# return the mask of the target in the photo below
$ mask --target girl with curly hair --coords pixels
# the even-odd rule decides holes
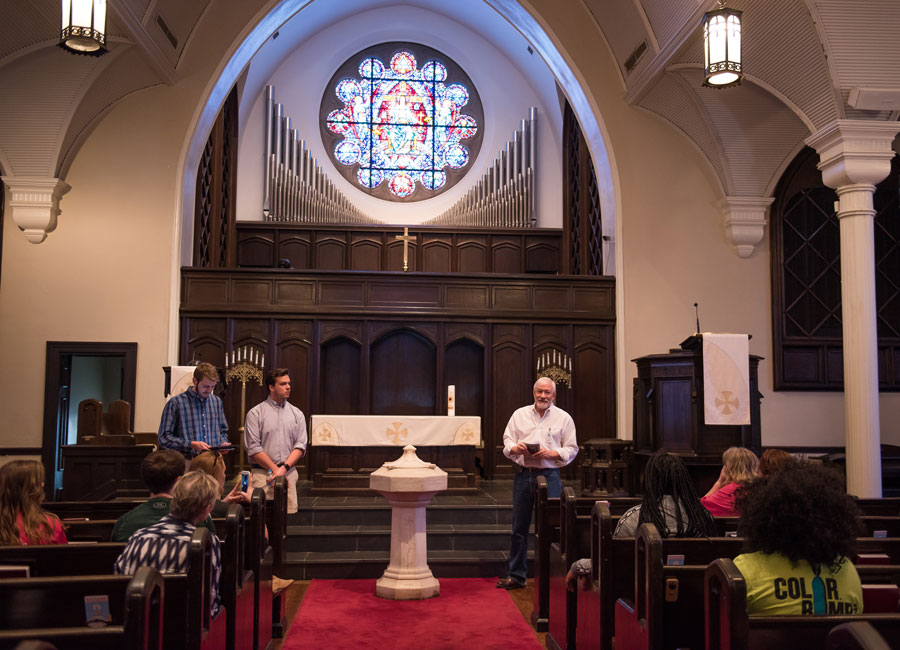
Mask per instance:
[[[701,500],[702,505],[714,516],[735,516],[739,514],[735,506],[735,495],[737,491],[752,481],[757,477],[758,459],[751,450],[741,447],[730,447],[723,454],[723,466],[717,481]]]
[[[0,545],[63,544],[67,542],[61,521],[57,516],[42,509],[45,472],[41,463],[35,461],[15,460],[7,463],[0,467]]]
[[[741,516],[739,530],[751,552],[740,555],[733,561],[746,581],[748,610],[752,614],[779,615],[844,615],[862,613],[862,593],[858,574],[852,562],[856,537],[864,532],[859,517],[859,510],[845,491],[839,476],[817,463],[797,462],[787,471],[776,472],[750,484],[737,496]]]

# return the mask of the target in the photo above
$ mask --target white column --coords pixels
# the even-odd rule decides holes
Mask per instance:
[[[69,191],[70,186],[57,178],[3,176],[2,179],[10,190],[10,212],[13,219],[31,243],[38,244],[46,239],[47,234],[56,228],[59,211],[59,202],[62,195]]]
[[[837,191],[836,209],[840,225],[841,270],[847,491],[860,497],[882,497],[877,346],[877,311],[875,291],[874,220],[873,196],[876,184],[888,175],[893,152],[891,145],[900,128],[900,123],[838,120],[809,137],[806,142],[818,152],[824,183]]]

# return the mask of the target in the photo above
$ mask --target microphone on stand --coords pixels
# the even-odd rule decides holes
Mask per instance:
[[[699,334],[700,332],[699,313],[698,304],[696,301],[694,304],[695,309],[696,323],[696,333]]]

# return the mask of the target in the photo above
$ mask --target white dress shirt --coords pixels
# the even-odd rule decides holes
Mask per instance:
[[[558,468],[569,464],[578,453],[575,426],[570,414],[554,405],[549,406],[542,417],[533,404],[518,409],[513,413],[508,423],[503,436],[504,448],[504,455],[516,463],[525,467],[546,468]],[[561,459],[535,459],[529,454],[513,454],[510,449],[520,442],[537,443],[543,448],[557,451]]]

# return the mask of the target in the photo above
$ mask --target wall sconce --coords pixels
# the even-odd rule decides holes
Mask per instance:
[[[73,53],[94,56],[100,56],[106,53],[106,36],[105,32],[107,0],[62,0],[62,23],[60,39],[60,46]]]
[[[703,85],[718,88],[722,88],[740,84],[743,77],[741,62],[741,11],[725,8],[725,0],[719,0],[717,8],[704,14],[703,25],[705,65]]]

